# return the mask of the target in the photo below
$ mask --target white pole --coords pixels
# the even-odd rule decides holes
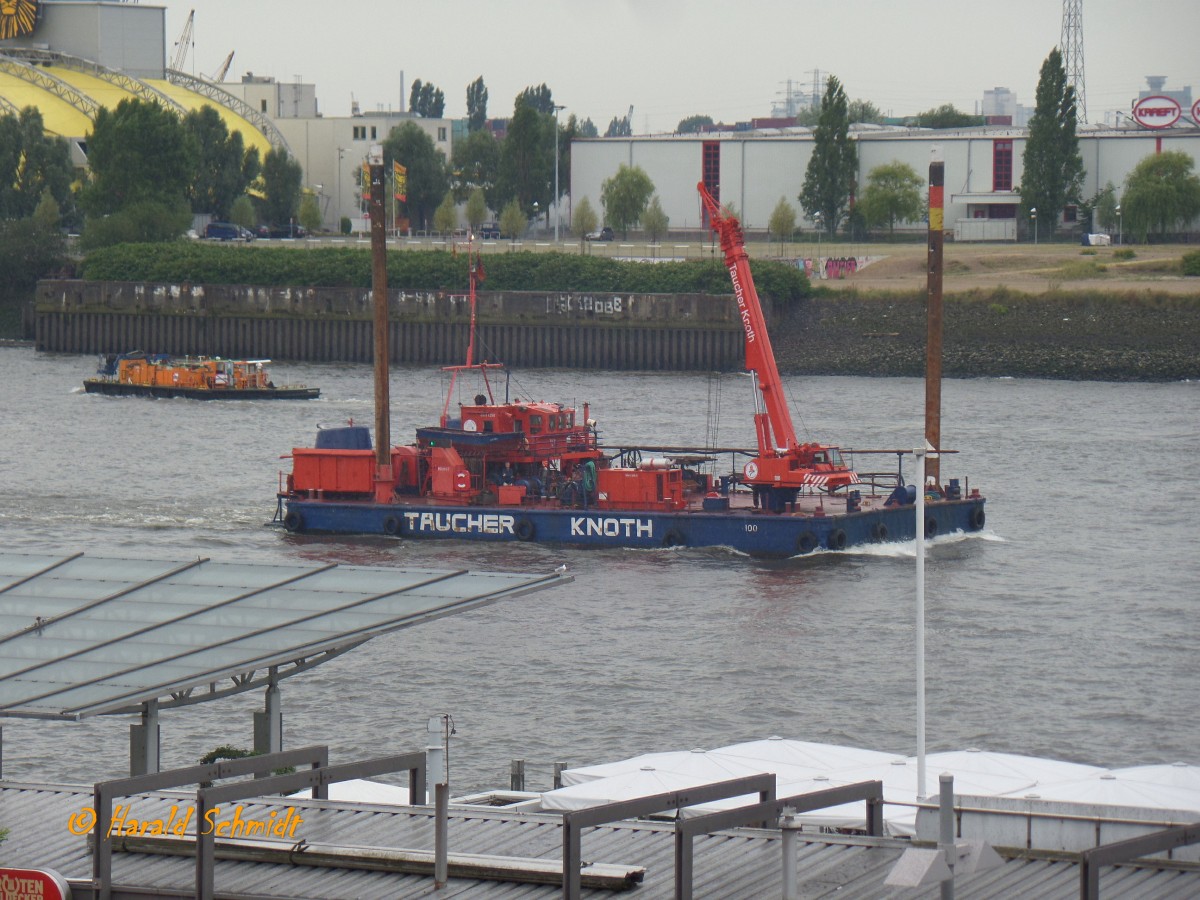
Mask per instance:
[[[915,509],[916,525],[915,536],[916,574],[916,671],[917,693],[917,798],[926,798],[925,720],[924,621],[925,589],[924,585],[925,523],[925,448],[917,448],[914,452],[916,460],[916,486],[917,490]]]
[[[780,821],[782,836],[783,871],[782,869],[783,889],[782,894],[783,900],[798,900],[798,869],[796,851],[796,843],[799,826],[795,821],[795,810],[790,807],[784,807]]]
[[[939,833],[938,848],[944,853],[946,863],[951,872],[951,877],[941,882],[940,888],[941,900],[954,900],[954,869],[957,859],[954,829],[953,777],[950,773],[942,773],[939,777]]]

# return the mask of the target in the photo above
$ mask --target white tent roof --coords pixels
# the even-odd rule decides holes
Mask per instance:
[[[571,811],[621,801],[688,789],[737,776],[729,775],[710,777],[694,774],[690,775],[655,769],[649,765],[637,770],[594,780],[543,793],[541,797],[542,810]]]
[[[1124,781],[1143,782],[1165,786],[1185,788],[1200,791],[1200,767],[1181,762],[1133,767],[1112,770],[1111,774]]]
[[[971,773],[1004,775],[1028,780],[1035,784],[1079,779],[1104,773],[1104,768],[1084,764],[969,748],[965,750],[934,753],[926,756],[927,770],[932,773],[935,787],[938,773],[947,772],[955,775]],[[956,777],[956,793],[969,793],[958,790]]]
[[[1200,812],[1200,788],[1136,780],[1111,771],[1100,775],[1071,781],[1040,784],[1026,791],[1019,791],[1008,795],[1033,799],[1079,803],[1104,806],[1120,806],[1166,810]]]
[[[542,809],[570,810],[688,788],[754,773],[776,773],[778,797],[787,797],[868,780],[883,781],[885,826],[890,834],[914,834],[918,798],[917,760],[872,750],[772,737],[711,750],[671,751],[645,754],[625,760],[563,771],[564,788],[542,794]],[[926,758],[925,797],[937,797],[940,773],[953,774],[955,794],[1036,798],[1054,801],[1200,812],[1200,767],[1184,764],[1140,766],[1112,771],[1080,763],[971,749],[930,754]],[[855,803],[805,814],[798,818],[805,824],[838,827],[861,827],[864,823],[864,804]],[[680,812],[689,816],[750,804],[758,798],[750,795],[694,806]]]
[[[712,753],[754,762],[758,765],[766,764],[771,772],[770,766],[781,765],[810,768],[814,774],[824,774],[855,767],[888,762],[894,758],[894,754],[867,749],[787,739],[777,736],[772,736],[766,739],[740,743],[716,749]]]

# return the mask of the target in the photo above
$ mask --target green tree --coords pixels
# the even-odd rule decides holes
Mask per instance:
[[[857,151],[849,136],[849,118],[847,97],[838,79],[830,75],[822,101],[817,125],[814,131],[814,149],[808,165],[799,200],[811,218],[820,213],[824,228],[830,236],[836,232],[846,214],[853,190],[857,165]]]
[[[1117,230],[1118,219],[1117,214],[1118,199],[1115,185],[1110,180],[1093,200],[1091,205],[1094,211],[1094,219],[1095,225],[1109,232]]]
[[[461,202],[477,188],[482,190],[490,206],[498,206],[495,194],[500,165],[501,145],[487,129],[470,132],[465,140],[455,142],[452,151],[450,172],[455,199]]]
[[[1125,231],[1133,233],[1141,241],[1145,241],[1150,232],[1163,236],[1187,228],[1200,214],[1200,178],[1193,174],[1193,161],[1189,153],[1181,151],[1167,151],[1146,157],[1137,164],[1127,178],[1121,205]]]
[[[87,250],[118,244],[167,242],[175,240],[191,226],[192,214],[187,201],[181,198],[170,202],[159,200],[139,200],[129,203],[116,213],[88,217],[80,241],[81,248]]]
[[[102,107],[97,112],[92,130],[87,139],[88,157],[91,179],[81,195],[85,210],[91,217],[115,213],[134,203],[151,202],[170,207],[186,201],[188,190],[194,181],[199,151],[194,137],[174,113],[156,104],[135,98],[122,100],[114,109]]]
[[[306,191],[302,194],[299,206],[298,219],[300,225],[309,233],[314,233],[322,230],[323,218],[318,197],[311,192]]]
[[[851,123],[880,124],[885,120],[882,111],[871,101],[860,99],[856,99],[848,105],[848,113]]]
[[[473,189],[467,200],[465,214],[468,223],[473,232],[478,232],[483,222],[488,218],[488,207],[483,189],[477,187]]]
[[[246,195],[242,195],[235,200],[231,207],[229,221],[253,231],[258,226],[257,215],[254,204],[250,197]]]
[[[409,105],[410,112],[423,118],[442,118],[444,111],[444,96],[442,90],[431,83],[424,83],[419,79],[415,79],[410,92]]]
[[[445,157],[435,146],[431,138],[415,122],[407,122],[391,131],[383,146],[385,170],[391,172],[394,160],[407,168],[407,200],[403,203],[409,220],[419,231],[428,228],[438,204],[449,189],[449,178]]]
[[[1029,123],[1029,132],[1023,156],[1024,171],[1020,192],[1023,217],[1028,217],[1032,209],[1038,209],[1037,226],[1046,234],[1053,235],[1057,230],[1061,212],[1067,204],[1079,202],[1084,171],[1076,130],[1076,99],[1074,87],[1068,84],[1060,50],[1054,48],[1042,65],[1036,92],[1035,112]]]
[[[628,230],[638,224],[655,189],[652,181],[643,169],[621,164],[616,174],[603,182],[601,192],[601,202],[605,212],[604,216],[607,223],[627,237]]]
[[[272,148],[266,155],[263,162],[262,177],[264,198],[263,203],[263,217],[268,224],[278,227],[288,226],[297,216],[299,207],[303,174],[299,163],[291,159],[285,148]]]
[[[514,198],[502,209],[498,225],[502,236],[515,240],[523,234],[528,224],[528,219],[519,202]]]
[[[538,112],[547,115],[553,115],[554,103],[551,90],[543,83],[536,87],[527,87],[516,99],[516,104],[525,104],[530,106]]]
[[[769,233],[781,242],[790,241],[795,231],[797,218],[795,210],[785,197],[781,197],[778,203],[771,214],[768,225]]]
[[[621,117],[614,117],[610,122],[604,136],[607,137],[624,137],[632,135],[632,124],[628,115]]]
[[[598,223],[598,216],[591,202],[587,197],[583,197],[573,208],[572,228],[579,236],[582,246],[586,235],[596,230]]]
[[[32,217],[33,223],[47,232],[56,230],[60,227],[61,219],[61,212],[60,207],[49,187],[46,187]]]
[[[198,152],[196,173],[188,193],[193,212],[210,214],[215,218],[224,220],[229,218],[234,201],[245,193],[250,184],[259,175],[260,165],[257,148],[245,149],[243,136],[239,131],[230,132],[217,110],[210,104],[189,112],[183,118],[184,127],[194,136]]]
[[[20,337],[21,306],[33,297],[37,281],[62,267],[67,259],[65,238],[57,227],[45,228],[34,219],[26,218],[18,220],[0,220],[0,335]]]
[[[452,193],[447,192],[434,212],[433,222],[435,231],[444,235],[452,233],[457,226],[457,208]]]
[[[662,208],[659,198],[655,193],[641,218],[642,225],[647,237],[652,243],[656,243],[668,233],[669,217]]]
[[[984,117],[973,115],[958,110],[953,104],[948,103],[917,114],[912,121],[915,126],[933,129],[949,129],[971,127],[984,124]]]
[[[71,189],[74,173],[66,140],[46,135],[41,113],[35,107],[27,107],[16,114],[0,114],[0,218],[25,218],[32,215],[48,191],[58,205],[61,215],[72,219],[74,204]]]
[[[710,126],[714,124],[712,117],[707,115],[692,115],[681,120],[676,127],[676,132],[681,134],[696,133],[700,132],[704,126]]]
[[[897,221],[919,221],[926,210],[923,189],[926,183],[910,165],[900,162],[894,162],[873,168],[868,174],[866,186],[856,206],[868,227],[886,225],[892,234]]]
[[[468,131],[473,133],[482,129],[486,126],[487,118],[487,112],[488,92],[481,75],[467,87],[466,96],[466,103],[468,123]]]
[[[590,118],[586,118],[579,123],[577,133],[579,138],[595,138],[600,135],[597,128]]]
[[[531,215],[535,204],[546,210],[552,192],[553,172],[553,118],[541,112],[518,96],[501,153],[495,205],[504,205],[515,198],[526,215]]]

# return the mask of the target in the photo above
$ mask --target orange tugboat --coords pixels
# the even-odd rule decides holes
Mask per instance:
[[[140,396],[161,398],[220,399],[314,399],[320,396],[320,389],[299,385],[275,386],[264,367],[271,360],[231,360],[214,357],[188,357],[178,358],[135,351],[130,353],[102,356],[97,377],[86,379],[84,383],[85,392],[117,396]]]

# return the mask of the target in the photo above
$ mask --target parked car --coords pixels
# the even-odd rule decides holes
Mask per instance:
[[[585,235],[585,240],[600,241],[614,241],[614,233],[612,227],[604,226],[598,230],[589,233]]]
[[[306,237],[308,233],[304,228],[298,225],[272,226],[263,225],[258,227],[257,232],[259,238],[270,239],[277,239],[300,238]]]
[[[494,222],[486,222],[481,225],[479,231],[479,236],[483,239],[499,239],[500,235],[500,229],[498,223]]]
[[[210,222],[205,229],[205,238],[210,240],[229,241],[243,241],[248,242],[254,239],[254,235],[247,229],[233,223],[217,222]]]

